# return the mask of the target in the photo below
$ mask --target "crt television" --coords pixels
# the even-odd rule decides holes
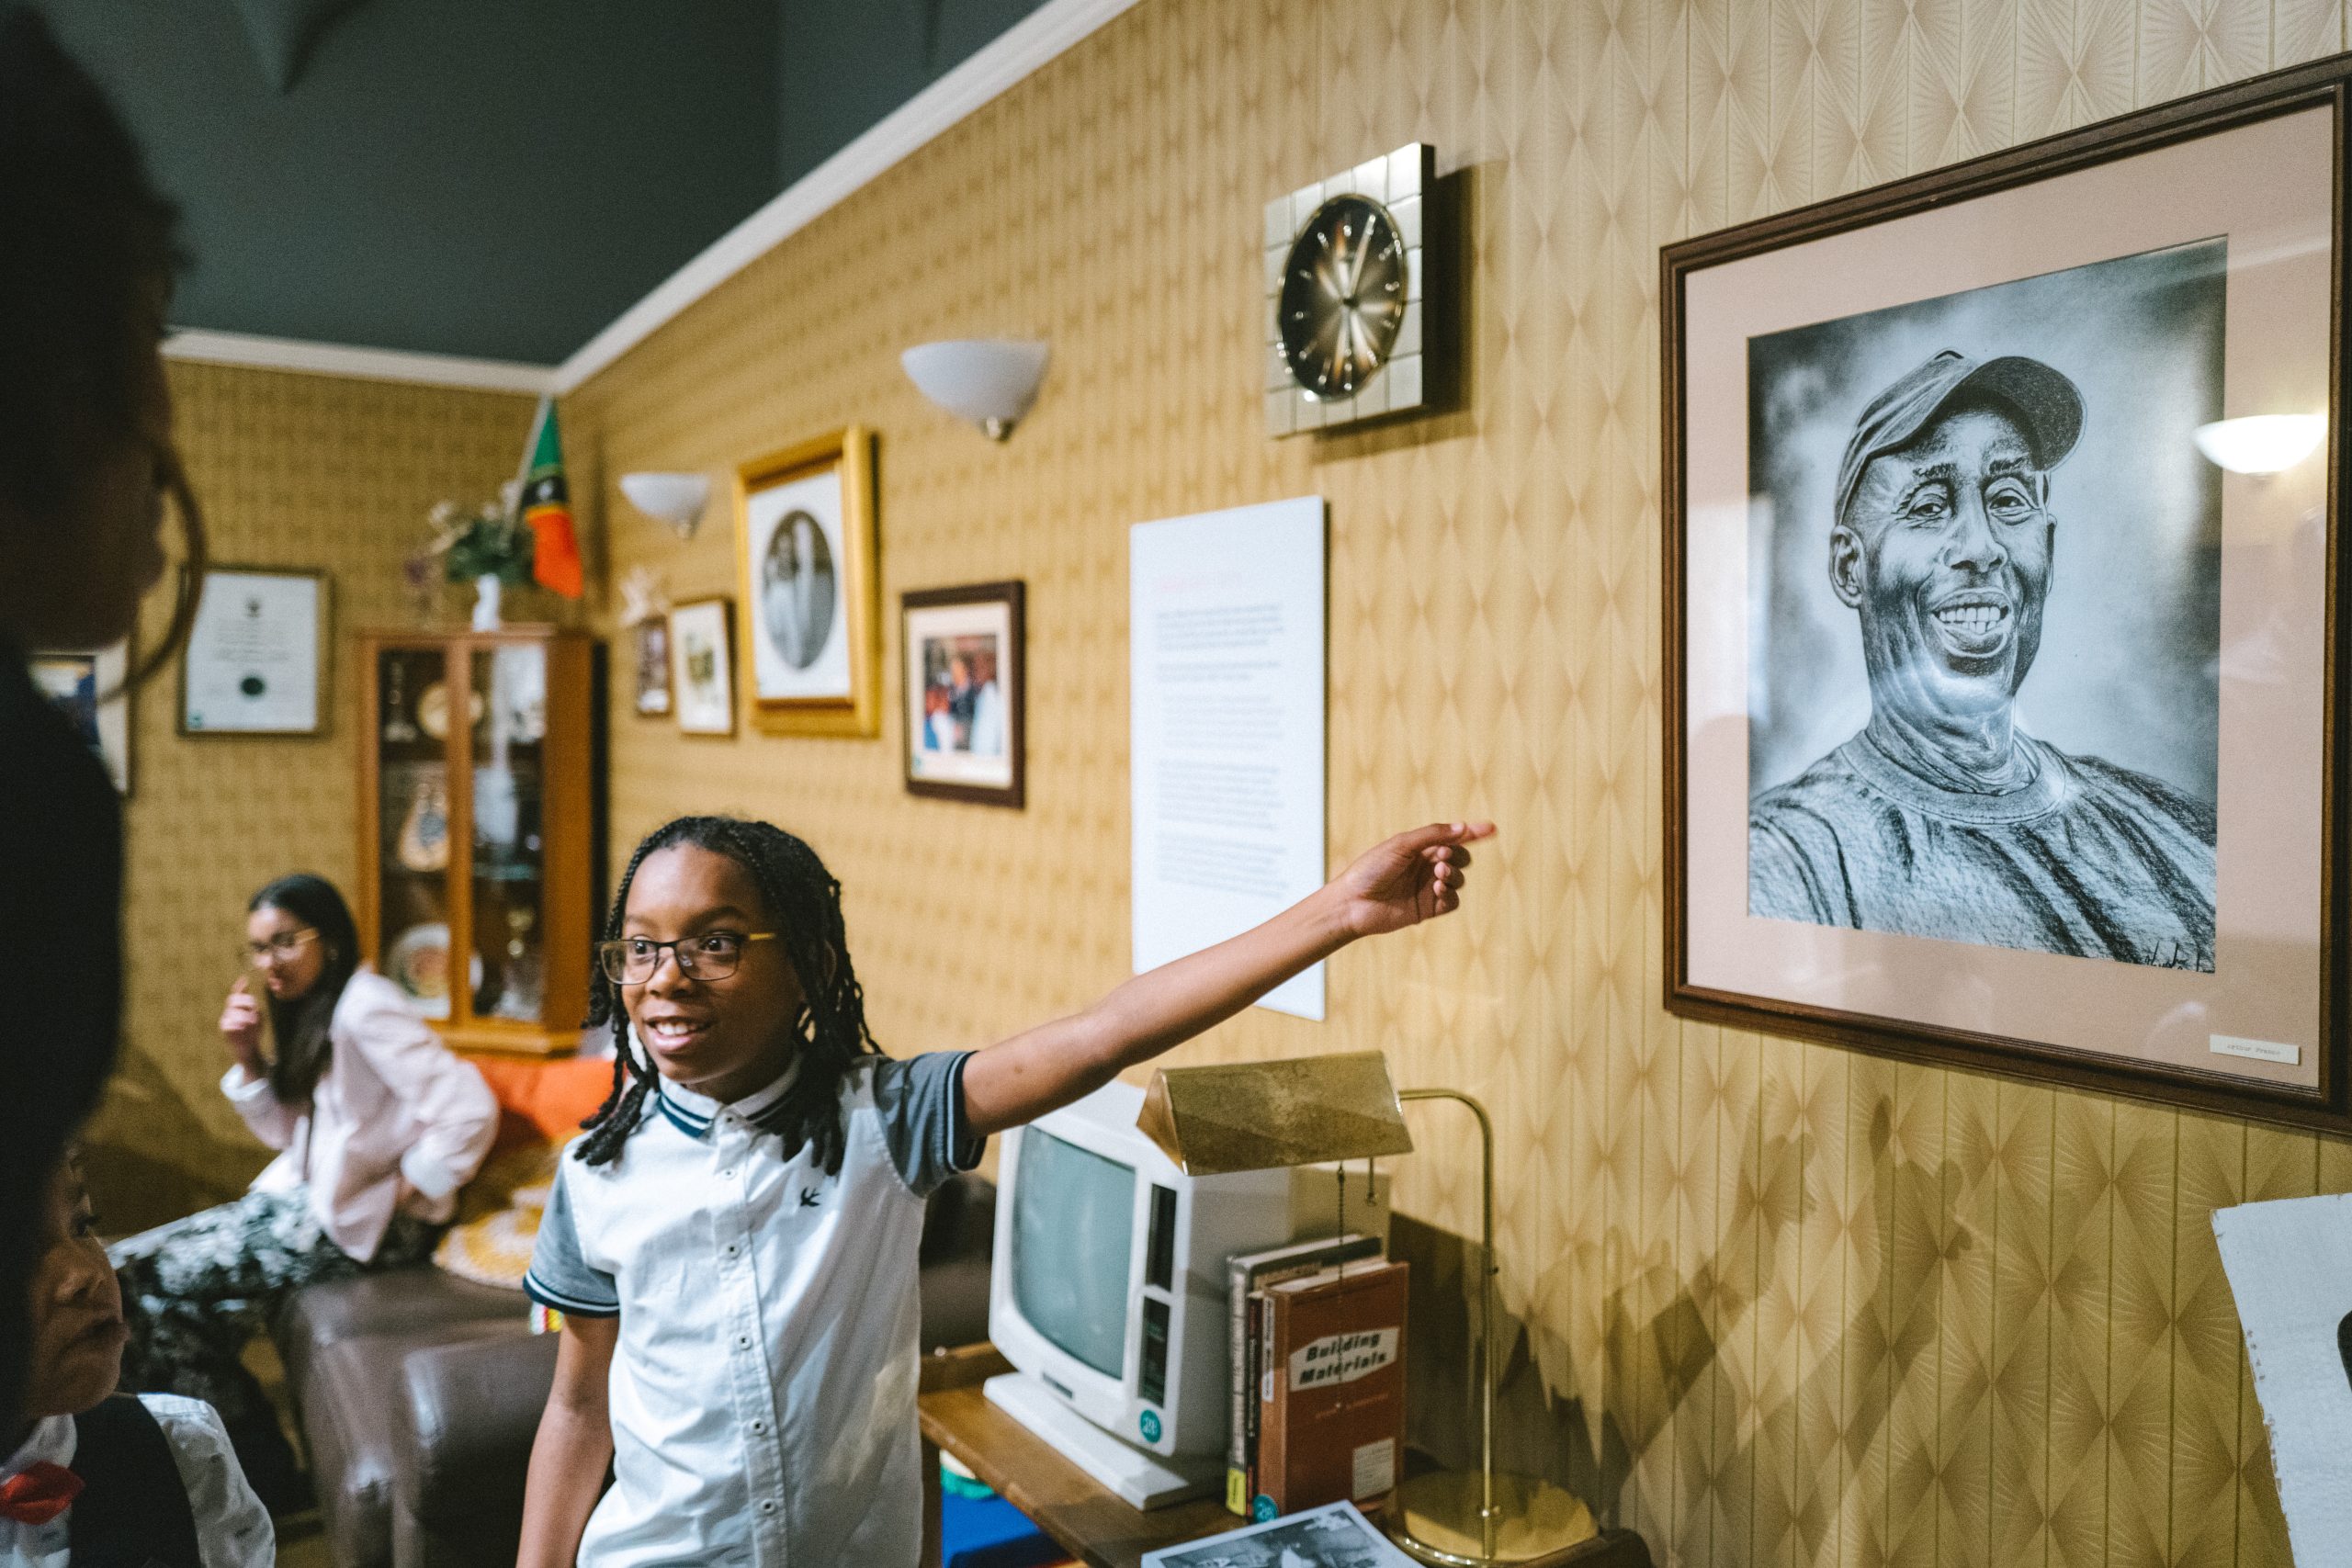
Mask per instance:
[[[1385,1235],[1385,1180],[1371,1189],[1331,1169],[1274,1170],[1190,1179],[1136,1127],[1144,1092],[1118,1081],[1007,1136],[1001,1150],[989,1337],[1018,1372],[990,1381],[988,1395],[1138,1507],[1221,1490],[1228,1423],[1230,1372],[1226,1259],[1340,1228]]]

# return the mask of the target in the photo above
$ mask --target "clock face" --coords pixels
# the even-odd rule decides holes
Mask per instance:
[[[1408,288],[1407,254],[1396,221],[1381,204],[1357,195],[1340,195],[1320,205],[1292,243],[1283,272],[1276,314],[1283,355],[1299,387],[1318,399],[1351,398],[1387,361],[1405,318]]]

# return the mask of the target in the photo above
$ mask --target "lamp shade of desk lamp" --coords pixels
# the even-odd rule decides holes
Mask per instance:
[[[1191,1177],[1409,1154],[1414,1148],[1403,1117],[1403,1102],[1443,1099],[1463,1103],[1476,1116],[1481,1134],[1482,1196],[1481,1463],[1476,1472],[1438,1471],[1409,1479],[1399,1487],[1388,1529],[1399,1547],[1419,1562],[1464,1568],[1543,1563],[1598,1533],[1589,1508],[1572,1495],[1542,1480],[1494,1469],[1494,1416],[1499,1372],[1495,1361],[1494,1148],[1490,1119],[1477,1100],[1451,1089],[1395,1089],[1380,1053],[1355,1053],[1235,1065],[1159,1069],[1149,1086],[1137,1127]]]

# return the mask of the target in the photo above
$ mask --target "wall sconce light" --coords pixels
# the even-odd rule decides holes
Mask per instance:
[[[2296,466],[2316,449],[2326,434],[2326,416],[2317,414],[2246,416],[2202,424],[2192,433],[2196,446],[2209,460],[2233,473],[2266,477]]]
[[[692,537],[709,496],[710,483],[707,474],[674,472],[635,472],[623,475],[618,483],[628,500],[643,513],[672,527],[682,540]]]
[[[1050,351],[1047,343],[1004,340],[951,340],[922,344],[904,351],[900,359],[906,373],[926,398],[944,410],[978,425],[991,440],[1003,441],[1035,400]]]

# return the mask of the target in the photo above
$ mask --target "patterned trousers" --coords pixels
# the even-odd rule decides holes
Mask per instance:
[[[295,1290],[314,1282],[420,1263],[431,1256],[441,1228],[405,1215],[395,1215],[374,1258],[364,1265],[342,1251],[324,1233],[304,1190],[292,1193],[256,1192],[140,1234],[111,1247],[130,1331],[120,1387],[129,1392],[164,1392],[204,1399],[217,1408],[250,1469],[269,1470],[272,1461],[290,1461],[290,1454],[247,1453],[249,1445],[283,1450],[274,1412],[259,1382],[242,1361],[243,1349]]]

